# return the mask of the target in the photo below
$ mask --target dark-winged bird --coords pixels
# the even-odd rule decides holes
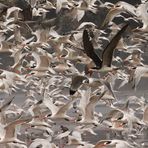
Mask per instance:
[[[93,45],[90,39],[88,31],[85,29],[83,33],[83,41],[84,51],[87,55],[89,57],[92,59],[96,66],[96,69],[100,69],[100,72],[102,68],[103,70],[107,71],[111,70],[111,66],[113,55],[114,50],[116,47],[118,43],[121,38],[122,35],[126,30],[128,26],[127,24],[125,25],[121,28],[121,29],[112,39],[108,44],[104,50],[102,54],[102,59],[100,59],[100,57],[95,53]]]

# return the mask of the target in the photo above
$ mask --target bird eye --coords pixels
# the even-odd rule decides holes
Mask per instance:
[[[116,120],[121,120],[122,118],[122,116],[121,116]]]
[[[64,118],[65,121],[69,121],[69,119],[68,118]]]
[[[76,7],[80,5],[75,3],[74,6]]]
[[[122,5],[117,4],[119,5],[116,5],[116,7],[120,7]]]
[[[51,117],[52,113],[50,113],[46,116],[48,117]]]
[[[83,119],[79,118],[76,120],[78,122],[82,120]]]
[[[105,144],[110,144],[111,142],[112,141],[109,141],[105,142]]]
[[[87,79],[83,80],[83,83],[89,83],[89,81],[90,80]]]
[[[126,125],[126,122],[123,122],[122,125]]]
[[[41,144],[36,147],[37,148],[42,148],[42,145]]]

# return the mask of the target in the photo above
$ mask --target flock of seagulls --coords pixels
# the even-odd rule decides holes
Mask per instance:
[[[148,147],[148,106],[147,99],[143,96],[138,97],[133,94],[127,98],[119,100],[117,93],[125,93],[119,88],[126,87],[128,84],[134,92],[139,86],[140,81],[142,77],[147,77],[148,67],[145,63],[144,55],[147,47],[148,39],[148,0],[141,0],[140,4],[134,5],[123,1],[119,1],[115,4],[104,0],[17,0],[12,4],[0,3],[0,54],[5,53],[13,63],[7,67],[5,62],[1,62],[0,77],[0,93],[5,97],[0,99],[0,148],[103,148],[134,148]],[[20,103],[14,103],[18,93],[24,94],[21,96],[25,97],[25,101]],[[102,18],[102,11],[107,14]],[[120,83],[117,90],[116,82]],[[102,22],[98,22],[98,18],[101,18]],[[102,105],[104,109],[101,110]]]

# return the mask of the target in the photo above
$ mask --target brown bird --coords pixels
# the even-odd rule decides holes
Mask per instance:
[[[94,48],[90,39],[88,31],[85,29],[83,33],[83,39],[84,51],[87,55],[89,57],[92,59],[96,66],[95,69],[99,69],[100,71],[100,69],[109,71],[112,70],[111,67],[112,59],[114,50],[116,47],[118,43],[121,38],[122,35],[126,30],[128,26],[128,24],[124,25],[121,29],[112,39],[108,45],[107,45],[102,54],[102,61],[99,56],[95,53]]]

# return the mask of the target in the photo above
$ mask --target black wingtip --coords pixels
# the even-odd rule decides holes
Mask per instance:
[[[73,95],[77,92],[71,89],[69,91],[70,95]]]
[[[89,34],[87,29],[84,29],[83,34],[83,42],[88,42],[89,40]]]
[[[38,105],[39,105],[44,102],[43,101],[42,99],[40,100],[35,104]]]

